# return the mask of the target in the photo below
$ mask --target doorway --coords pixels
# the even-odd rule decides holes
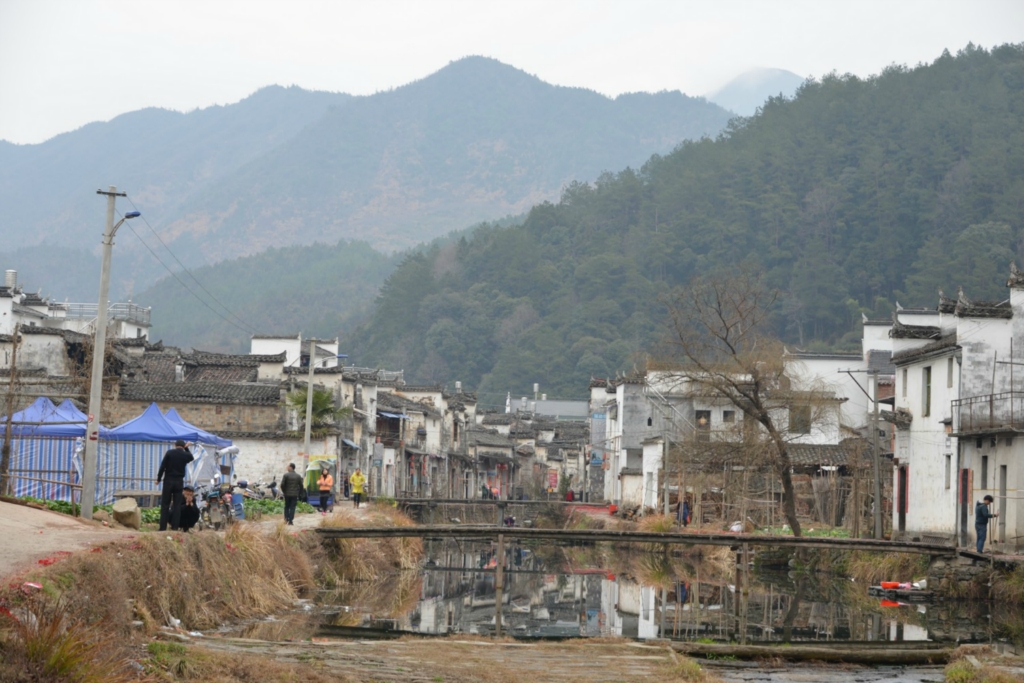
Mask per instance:
[[[898,531],[902,533],[906,531],[906,516],[908,505],[908,470],[907,466],[900,466],[898,472],[898,488],[897,505],[898,517],[897,521],[898,527]]]
[[[1006,543],[1006,518],[1007,482],[1007,466],[1002,464],[999,468],[998,497],[998,535],[1000,543]]]
[[[971,493],[971,480],[970,471],[967,467],[960,470],[958,485],[959,516],[960,538],[960,545],[965,546],[969,544],[968,527],[969,504]]]

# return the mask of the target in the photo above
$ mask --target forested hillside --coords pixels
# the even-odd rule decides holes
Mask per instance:
[[[897,300],[904,305],[935,305],[939,286],[952,293],[962,283],[974,298],[1001,298],[1008,264],[1021,247],[1024,212],[1024,46],[1003,46],[990,51],[972,47],[915,68],[893,67],[870,79],[834,75],[805,83],[794,100],[771,100],[757,117],[737,121],[717,139],[686,143],[670,154],[652,157],[640,170],[602,176],[595,184],[572,184],[557,204],[538,204],[519,227],[483,229],[461,241],[410,256],[385,284],[373,316],[348,343],[360,362],[403,368],[414,381],[461,380],[493,402],[507,390],[526,391],[535,380],[552,396],[583,396],[590,375],[605,376],[627,367],[660,335],[662,297],[697,274],[753,263],[782,294],[776,320],[778,333],[790,342],[812,347],[858,348],[860,313],[885,315]]]
[[[393,270],[399,256],[382,254],[363,242],[341,242],[334,245],[319,244],[307,246],[270,249],[253,256],[240,258],[193,270],[196,280],[183,273],[162,279],[137,297],[140,304],[153,307],[151,338],[171,344],[211,351],[248,353],[250,334],[297,334],[333,337],[353,328],[368,312],[380,285]]]

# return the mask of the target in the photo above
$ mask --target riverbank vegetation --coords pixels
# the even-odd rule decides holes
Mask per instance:
[[[225,534],[205,533],[182,534],[144,533],[73,555],[57,555],[0,591],[0,680],[73,682],[135,680],[148,658],[139,650],[143,641],[160,633],[209,630],[228,623],[261,618],[294,608],[299,599],[324,586],[343,586],[365,581],[373,594],[394,570],[417,566],[422,556],[422,543],[416,539],[363,539],[344,541],[321,541],[315,533],[290,533],[283,524],[270,534],[257,524],[233,524]],[[364,521],[339,513],[324,520],[327,525],[404,525],[412,522],[391,508],[373,509]]]

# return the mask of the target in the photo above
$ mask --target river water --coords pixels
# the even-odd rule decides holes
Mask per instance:
[[[991,642],[999,637],[988,602],[945,602],[929,604],[901,604],[870,597],[867,588],[839,575],[753,569],[738,577],[734,564],[702,558],[666,558],[663,554],[638,552],[588,557],[586,552],[511,543],[505,549],[502,622],[504,634],[527,638],[592,637],[661,638],[745,643],[814,642]],[[435,541],[427,545],[427,559],[423,571],[402,573],[368,591],[364,585],[320,598],[330,624],[372,632],[395,631],[423,634],[491,634],[495,633],[497,561],[493,544]],[[736,588],[746,580],[747,591]]]
[[[504,549],[501,619],[503,634],[528,639],[611,637],[753,644],[831,644],[835,647],[925,648],[948,643],[997,643],[1016,616],[984,602],[893,603],[869,596],[867,587],[842,576],[777,569],[737,568],[732,556],[721,554],[669,557],[660,552],[536,546],[511,542]],[[357,584],[340,591],[324,592],[305,607],[302,622],[319,637],[363,638],[453,634],[495,635],[497,619],[496,588],[499,558],[493,543],[428,541],[422,570],[398,572],[374,584]],[[774,670],[765,664],[708,661],[720,678],[735,682],[796,683],[806,681],[927,683],[943,681],[941,667],[831,667],[787,665]],[[287,632],[287,619],[234,630],[234,634],[274,641],[304,635]]]

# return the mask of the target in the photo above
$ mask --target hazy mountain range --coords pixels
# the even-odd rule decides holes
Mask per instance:
[[[759,107],[765,103],[768,98],[782,95],[788,98],[793,97],[805,79],[792,72],[782,69],[758,68],[743,73],[733,79],[719,89],[707,95],[707,99],[738,115],[748,117],[754,115]]]
[[[268,248],[356,239],[384,252],[406,248],[480,221],[523,212],[538,202],[558,199],[563,187],[575,180],[594,180],[600,173],[643,164],[652,154],[669,152],[682,141],[719,133],[732,115],[718,105],[676,92],[624,95],[611,99],[584,89],[553,86],[519,70],[491,59],[473,57],[456,61],[427,78],[393,90],[362,97],[278,87],[266,88],[237,104],[182,113],[149,108],[88,126],[33,146],[0,142],[0,214],[3,226],[0,260],[24,273],[22,280],[60,298],[94,298],[98,279],[95,259],[104,217],[104,201],[94,191],[111,183],[126,191],[160,238],[190,267],[258,253]],[[113,296],[141,291],[165,273],[131,232],[132,228],[174,269],[179,268],[144,222],[138,220],[122,230],[115,250]],[[122,212],[132,206],[120,199]]]

